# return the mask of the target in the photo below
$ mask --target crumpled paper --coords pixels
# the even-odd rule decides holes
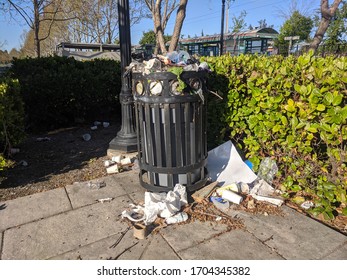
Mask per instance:
[[[121,213],[123,218],[127,218],[132,221],[136,222],[143,221],[146,226],[154,222],[158,216],[164,218],[168,218],[173,216],[177,213],[180,212],[181,208],[187,204],[187,198],[186,187],[177,183],[173,190],[166,193],[159,193],[145,192],[145,202],[144,206],[132,205],[130,210],[125,210]]]
[[[166,193],[157,193],[145,192],[145,204],[144,208],[145,218],[145,224],[149,224],[153,223],[158,216],[165,218],[171,217],[180,211],[181,207],[187,204],[187,198],[186,187],[179,184],[176,184],[173,190]]]

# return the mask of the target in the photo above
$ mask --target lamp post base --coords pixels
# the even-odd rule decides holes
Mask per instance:
[[[109,147],[107,151],[107,154],[110,155],[117,155],[119,152],[120,151],[128,153],[131,153],[137,151],[137,141],[136,134],[134,139],[134,137],[130,138],[123,138],[119,136],[118,136],[111,140],[110,144],[109,142]]]

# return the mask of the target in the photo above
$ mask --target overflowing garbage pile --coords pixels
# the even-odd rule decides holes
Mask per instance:
[[[197,220],[204,222],[217,223],[227,225],[226,231],[243,228],[244,226],[243,221],[237,217],[237,211],[246,211],[254,214],[273,215],[284,215],[280,207],[284,201],[280,196],[280,193],[271,186],[274,177],[278,170],[276,163],[270,158],[264,158],[256,175],[252,170],[250,163],[243,161],[230,141],[229,141],[209,152],[208,165],[211,183],[202,188],[191,195],[193,202],[188,203],[186,188],[178,183],[173,190],[166,193],[158,193],[146,192],[144,198],[144,203],[140,205],[135,205],[131,204],[128,209],[123,211],[122,217],[133,224],[134,230],[134,236],[140,239],[146,237],[150,229],[154,232],[171,224],[184,223],[188,223]],[[141,234],[138,234],[138,230],[141,230]]]
[[[174,51],[168,53],[164,55],[155,55],[150,58],[140,55],[133,54],[132,56],[134,61],[126,68],[124,75],[128,75],[130,72],[148,74],[155,72],[169,71],[173,67],[180,67],[184,71],[210,71],[207,63],[205,62],[200,63],[198,56],[191,56],[185,51]]]

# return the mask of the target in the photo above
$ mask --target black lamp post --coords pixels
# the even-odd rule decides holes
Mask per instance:
[[[129,0],[118,0],[119,33],[120,44],[121,66],[122,85],[120,94],[121,112],[122,123],[121,124],[121,129],[113,140],[109,144],[109,152],[111,155],[113,150],[118,151],[132,152],[137,150],[137,138],[134,121],[134,114],[133,97],[131,89],[131,75],[124,77],[125,67],[129,65],[131,61],[131,48],[130,27],[129,4]]]
[[[223,55],[224,41],[224,23],[225,7],[225,0],[222,0],[222,7],[221,24],[221,30],[220,47],[220,55]]]

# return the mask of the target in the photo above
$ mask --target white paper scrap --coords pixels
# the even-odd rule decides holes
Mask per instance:
[[[215,148],[208,152],[207,168],[212,181],[218,181],[220,186],[229,185],[236,182],[251,183],[257,179],[257,175],[245,164],[231,141],[229,141]]]

